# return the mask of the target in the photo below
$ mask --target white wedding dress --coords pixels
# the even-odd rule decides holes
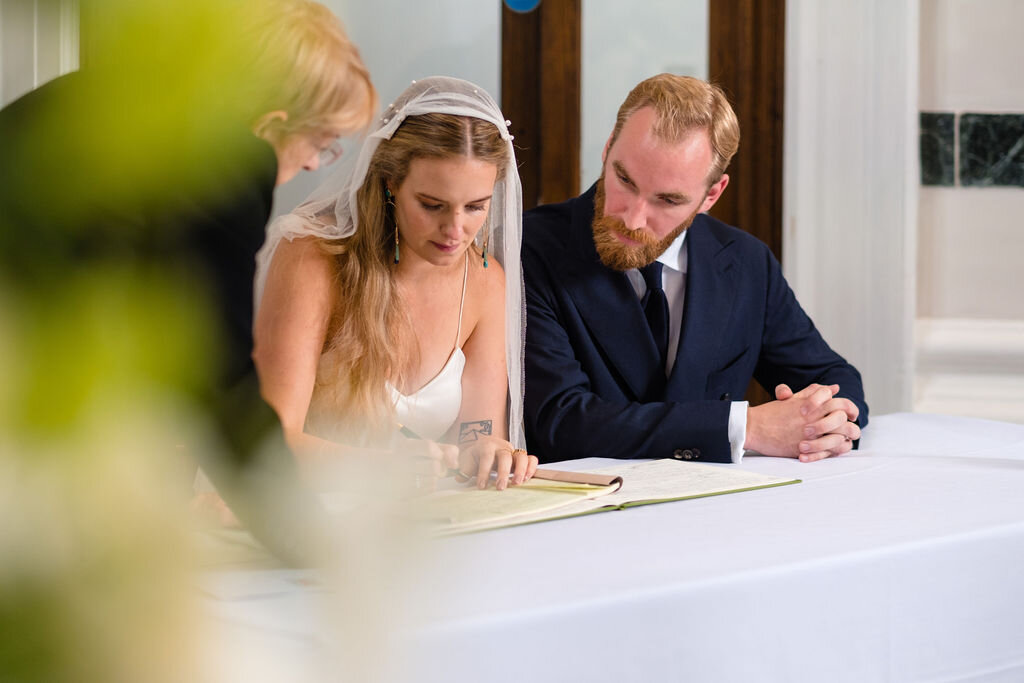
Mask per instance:
[[[462,396],[462,379],[466,358],[459,344],[468,273],[468,252],[464,273],[458,327],[452,352],[443,368],[430,380],[413,394],[404,395],[389,383],[388,388],[394,402],[398,422],[423,439],[438,441],[444,436],[456,421],[460,412]]]

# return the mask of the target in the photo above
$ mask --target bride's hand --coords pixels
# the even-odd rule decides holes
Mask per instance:
[[[487,487],[492,469],[496,473],[496,489],[503,490],[510,484],[517,485],[532,477],[538,466],[538,458],[521,449],[516,449],[507,441],[494,437],[483,437],[468,444],[463,444],[459,452],[459,464],[457,477],[467,481],[475,476],[477,488],[483,489]]]
[[[435,474],[442,477],[448,470],[457,468],[459,460],[459,450],[457,446],[423,439],[411,438],[405,438],[398,451],[410,456],[426,458],[431,461]]]

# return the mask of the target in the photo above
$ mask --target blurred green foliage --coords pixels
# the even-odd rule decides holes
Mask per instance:
[[[206,198],[224,192],[234,170],[250,161],[234,132],[264,106],[263,77],[251,71],[255,46],[245,41],[246,22],[259,3],[228,0],[80,0],[84,71],[69,87],[49,91],[23,116],[15,110],[0,124],[0,635],[0,681],[153,681],[196,680],[185,668],[190,663],[189,591],[180,489],[170,486],[184,449],[207,447],[200,401],[211,380],[220,353],[206,284],[174,259],[174,222],[147,220],[173,208],[164,204],[166,196]]]
[[[79,428],[83,417],[97,401],[109,395],[154,391],[196,396],[213,370],[209,354],[216,346],[204,297],[196,291],[197,283],[170,276],[174,269],[137,269],[122,263],[101,268],[81,269],[62,279],[60,286],[39,288],[8,301],[5,376],[2,392],[7,409],[0,418],[0,430],[33,437],[62,436]]]

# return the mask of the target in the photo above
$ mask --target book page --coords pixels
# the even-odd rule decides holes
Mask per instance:
[[[550,479],[535,478],[499,492],[491,486],[481,491],[473,485],[457,484],[452,480],[443,480],[443,489],[409,502],[410,513],[415,520],[427,523],[440,535],[470,532],[580,515],[598,511],[619,509],[627,506],[670,501],[796,483],[800,480],[779,478],[725,466],[717,466],[665,459],[652,461],[629,461],[622,464],[593,470],[588,473],[552,471]],[[607,485],[580,482],[573,479],[595,482],[613,482]]]
[[[436,524],[440,533],[450,533],[489,528],[515,523],[519,517],[527,515],[549,515],[553,510],[592,498],[609,494],[619,487],[619,482],[604,486],[534,478],[522,484],[499,491],[492,487],[483,490],[468,486],[439,491],[414,502],[414,517]]]
[[[550,510],[534,512],[517,516],[503,525],[522,524],[581,515],[604,510],[615,510],[624,506],[677,500],[796,483],[800,480],[782,478],[736,469],[731,466],[718,466],[678,461],[671,458],[652,461],[633,461],[619,465],[591,470],[595,474],[614,475],[622,478],[622,489],[599,498],[581,500]]]
[[[622,489],[600,501],[601,505],[621,505],[642,501],[674,500],[797,482],[796,480],[782,478],[736,469],[730,466],[717,466],[666,459],[652,461],[636,462],[599,469],[594,472],[620,475],[624,481]]]

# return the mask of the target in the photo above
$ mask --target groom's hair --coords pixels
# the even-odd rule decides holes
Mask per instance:
[[[719,180],[739,147],[740,131],[736,115],[722,89],[715,84],[692,77],[663,73],[647,79],[636,85],[619,108],[616,123],[610,139],[609,148],[615,143],[627,119],[635,112],[646,107],[653,107],[655,114],[654,135],[665,142],[676,143],[695,130],[707,130],[713,154],[712,165],[708,178],[709,185]]]

